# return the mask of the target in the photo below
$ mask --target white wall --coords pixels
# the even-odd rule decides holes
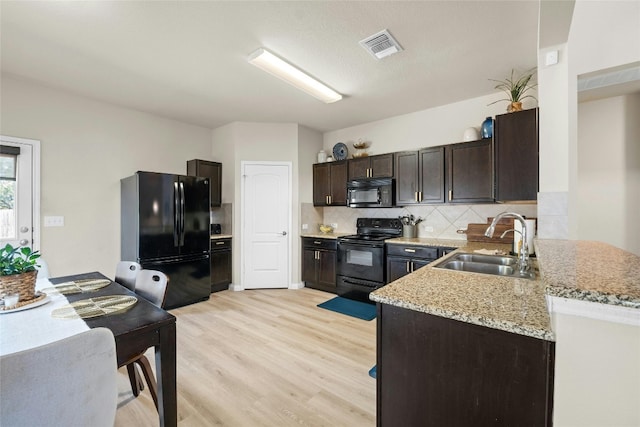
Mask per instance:
[[[638,223],[638,214],[640,207],[640,123],[637,119],[640,115],[640,94],[635,94],[582,103],[578,107],[578,156],[577,179],[577,203],[578,238],[582,240],[595,240],[609,243],[615,246],[640,255],[640,227]]]
[[[554,314],[553,318],[556,347],[553,424],[558,427],[601,427],[606,426],[627,427],[637,427],[640,422],[640,327],[566,314]],[[600,304],[590,303],[596,306]]]
[[[291,278],[294,283],[300,283],[300,246],[299,242],[300,232],[300,179],[301,169],[309,168],[311,163],[302,165],[302,158],[310,162],[314,161],[312,154],[319,149],[320,134],[316,132],[293,123],[258,123],[236,122],[214,130],[212,138],[214,152],[225,152],[224,157],[229,166],[223,168],[223,180],[233,182],[233,254],[233,282],[236,287],[241,289],[242,247],[242,228],[240,219],[242,206],[241,183],[241,161],[275,161],[292,163],[292,228],[289,233],[291,244]],[[303,187],[308,189],[310,177],[306,175],[302,182]]]
[[[569,238],[579,238],[579,190],[578,159],[580,142],[578,132],[577,80],[580,75],[640,61],[640,1],[592,1],[580,0],[576,2],[569,36],[568,47],[569,64],[568,73],[569,93],[566,94],[568,101],[568,139],[566,143],[568,147],[569,161],[568,167],[569,175]],[[565,93],[558,93],[548,101],[564,102]]]
[[[41,216],[64,215],[65,227],[41,228],[41,253],[48,263],[52,275],[57,276],[92,271],[99,271],[113,278],[116,263],[120,258],[120,179],[140,170],[186,174],[186,160],[197,158],[211,159],[210,129],[194,126],[123,108],[94,101],[8,77],[2,75],[1,119],[0,134],[41,140]]]
[[[406,150],[413,150],[426,147],[450,144],[463,141],[463,133],[469,127],[475,127],[479,129],[486,117],[506,113],[507,102],[499,102],[493,105],[488,104],[502,97],[502,94],[494,94],[487,96],[469,99],[464,101],[433,108],[325,133],[324,138],[324,148],[330,153],[333,146],[339,141],[347,144],[351,154],[354,150],[352,143],[361,139],[372,142],[368,152],[373,155]],[[523,108],[528,109],[536,106],[535,100],[527,99],[523,104]],[[493,78],[502,78],[502,76],[487,76]],[[527,94],[536,95],[536,91],[532,91]]]

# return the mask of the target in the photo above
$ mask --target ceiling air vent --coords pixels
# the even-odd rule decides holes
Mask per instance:
[[[377,59],[381,59],[403,50],[403,49],[390,33],[385,29],[359,42],[367,51]]]

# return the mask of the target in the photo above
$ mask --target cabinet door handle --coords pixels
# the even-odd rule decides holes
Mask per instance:
[[[319,260],[320,256],[320,255],[319,251],[315,251],[315,259],[318,260]]]
[[[423,200],[423,192],[419,191],[421,192],[418,192],[419,196],[419,202],[422,202]]]
[[[452,190],[449,190],[448,195],[448,200],[451,201],[452,199]]]
[[[406,263],[406,272],[409,273],[410,273],[410,263],[408,260]]]
[[[404,251],[410,253],[414,253],[416,252],[415,249],[405,248]]]
[[[419,202],[419,192],[415,192],[414,194],[414,198],[416,202]]]
[[[320,241],[314,241],[314,244],[318,244],[318,245],[323,243]]]
[[[219,245],[223,245],[226,243],[224,242],[217,242],[214,244]]]
[[[332,196],[330,195],[328,196],[329,200],[329,205],[333,204],[332,203]]]
[[[411,272],[415,271],[414,270],[414,264],[412,260],[411,262]]]

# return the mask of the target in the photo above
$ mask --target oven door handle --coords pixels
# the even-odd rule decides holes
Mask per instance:
[[[349,242],[342,241],[338,241],[338,244],[342,246],[342,247],[353,246],[360,248],[383,248],[384,246],[384,242],[378,243],[364,243],[348,241]]]
[[[359,282],[350,281],[349,279],[345,278],[342,279],[344,283],[352,285],[368,287],[374,289],[382,285],[380,285],[365,283],[358,281]]]

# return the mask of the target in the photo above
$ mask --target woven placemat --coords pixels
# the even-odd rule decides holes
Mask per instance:
[[[43,289],[43,291],[51,293],[59,293],[65,295],[67,295],[94,291],[108,286],[111,282],[109,279],[82,279],[80,280],[66,282],[47,288]]]
[[[19,308],[33,304],[38,302],[45,298],[46,298],[47,294],[41,291],[42,292],[37,292],[33,298],[29,300],[21,301],[19,301],[16,305],[8,307],[2,306],[0,306],[0,310],[4,311],[7,310],[14,310],[17,308]]]
[[[137,298],[133,296],[119,295],[111,295],[85,299],[71,303],[56,309],[51,312],[51,316],[55,318],[70,319],[84,319],[98,317],[123,311],[133,306],[137,302]]]

